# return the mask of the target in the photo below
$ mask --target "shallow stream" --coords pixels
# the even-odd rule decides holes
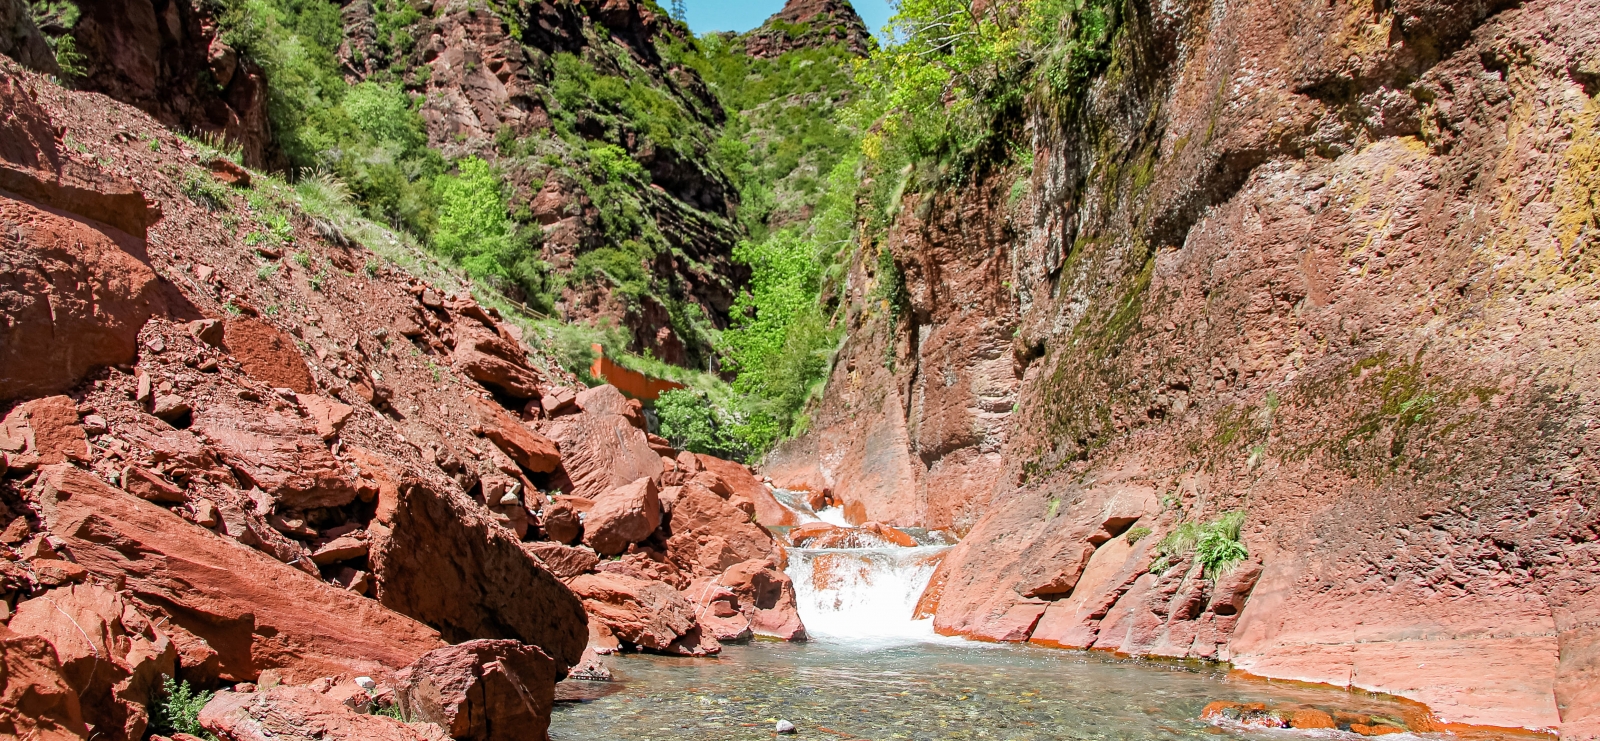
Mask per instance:
[[[972,642],[935,635],[930,621],[911,620],[915,604],[946,546],[925,545],[914,548],[791,549],[789,570],[811,641],[792,644],[765,641],[729,646],[716,658],[691,659],[639,654],[613,656],[607,660],[618,681],[602,688],[606,695],[586,702],[558,703],[550,727],[554,741],[661,741],[771,738],[779,718],[794,723],[798,739],[916,739],[992,739],[1012,741],[1068,739],[1168,739],[1217,736],[1255,739],[1362,738],[1348,732],[1273,730],[1214,726],[1197,718],[1209,701],[1328,704],[1377,716],[1399,717],[1399,705],[1332,690],[1295,688],[1227,677],[1223,668],[1207,665],[1118,660],[1102,654]],[[919,542],[934,540],[918,532]]]

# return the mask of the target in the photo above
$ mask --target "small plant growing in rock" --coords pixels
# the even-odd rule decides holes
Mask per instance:
[[[265,282],[269,281],[275,276],[279,266],[275,263],[267,263],[258,267],[256,273],[257,279]]]
[[[1182,557],[1193,554],[1196,561],[1202,565],[1204,577],[1214,579],[1248,557],[1248,550],[1239,538],[1245,515],[1244,511],[1232,511],[1208,523],[1182,522],[1156,545],[1160,555],[1149,567],[1151,573],[1163,573]]]
[[[180,189],[190,200],[212,212],[230,211],[230,194],[227,187],[208,174],[198,170],[193,170],[186,175]]]
[[[170,676],[164,676],[160,690],[155,695],[149,708],[150,721],[149,726],[151,732],[168,736],[178,733],[184,733],[215,741],[215,737],[201,727],[198,721],[199,712],[211,698],[214,693],[194,691],[187,681],[179,682]]]
[[[310,261],[310,257],[308,253],[304,251],[295,252],[292,259],[293,259],[296,264],[303,268],[309,267]]]
[[[391,718],[404,722],[408,722],[398,703],[391,703],[386,705],[382,704],[374,704],[372,714]]]
[[[1126,542],[1130,545],[1134,545],[1144,538],[1152,533],[1151,528],[1141,526],[1131,528],[1125,535]]]

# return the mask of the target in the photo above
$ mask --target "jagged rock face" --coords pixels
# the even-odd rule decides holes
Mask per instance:
[[[749,55],[759,58],[771,58],[792,50],[819,46],[841,42],[853,53],[864,56],[877,46],[863,22],[850,4],[836,0],[789,0],[780,11],[744,37],[745,50]]]
[[[216,38],[215,21],[188,0],[79,0],[80,20],[70,32],[84,58],[80,87],[134,105],[171,127],[221,135],[240,146],[246,163],[257,168],[276,163],[278,155],[272,142],[266,107],[267,87],[261,70]]]
[[[1120,54],[1138,69],[1093,88],[1078,115],[1033,114],[1034,164],[1025,194],[1007,195],[1019,172],[993,173],[960,194],[910,198],[887,242],[906,278],[910,309],[892,332],[883,313],[861,307],[810,434],[773,458],[769,474],[831,485],[853,519],[972,528],[939,569],[924,603],[941,631],[1144,654],[1222,658],[1253,674],[1363,687],[1421,700],[1447,721],[1558,728],[1580,738],[1600,724],[1595,678],[1596,499],[1593,318],[1595,95],[1596,2],[1555,0],[1517,5],[1179,4],[1127,19]],[[1159,574],[1145,574],[1157,540],[1183,519],[1204,521],[1243,508],[1252,584],[1206,579],[1185,559]],[[1147,539],[1103,538],[1095,520],[1110,501],[1129,505]],[[875,280],[872,254],[853,268],[861,297]]]
[[[626,77],[682,104],[686,126],[710,129],[723,121],[724,113],[694,70],[664,60],[657,51],[658,40],[683,32],[647,5],[626,0],[590,0],[576,4],[523,3],[493,9],[480,2],[440,3],[408,31],[417,41],[415,52],[398,63],[414,71],[409,87],[424,98],[421,110],[431,145],[451,156],[474,154],[493,160],[513,187],[512,212],[543,229],[542,258],[559,274],[567,274],[585,253],[615,244],[602,221],[602,213],[581,184],[536,156],[518,156],[497,142],[508,136],[530,152],[538,140],[557,137],[552,123],[554,54],[576,53],[600,73]],[[648,173],[651,187],[638,194],[646,217],[659,229],[669,247],[645,265],[662,293],[699,306],[716,327],[726,326],[733,300],[749,271],[729,259],[739,234],[731,219],[738,205],[736,188],[726,174],[711,164],[710,152],[679,152],[626,125],[609,125],[593,112],[579,111],[578,135],[590,142],[616,145]],[[632,298],[614,294],[610,281],[570,282],[556,298],[558,312],[569,321],[600,321],[628,327],[634,338],[634,349],[677,364],[702,363],[711,350],[702,338],[680,336],[667,305],[655,294]],[[345,62],[354,77],[378,73],[370,42],[371,7],[365,0],[346,5]],[[611,55],[627,56],[637,70],[621,70]]]
[[[51,49],[34,22],[27,0],[0,0],[0,54],[11,57],[28,68],[47,74],[56,74],[60,71]]]

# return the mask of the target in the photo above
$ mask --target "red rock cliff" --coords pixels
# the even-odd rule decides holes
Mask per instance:
[[[852,520],[966,529],[922,601],[942,633],[1140,654],[1223,659],[1248,673],[1388,692],[1426,702],[1442,721],[1557,729],[1567,738],[1594,738],[1600,727],[1597,471],[1596,222],[1600,2],[1454,3],[1245,2],[1132,5],[1109,73],[1071,116],[1039,104],[1030,110],[1031,170],[992,172],[961,192],[908,197],[886,242],[910,294],[901,316],[865,300],[879,276],[871,249],[853,266],[851,331],[808,435],[776,452],[765,468],[779,483],[831,486]],[[1185,557],[1149,574],[1155,543],[1183,521],[1207,522],[1233,509],[1247,513],[1241,536],[1252,556],[1229,574],[1209,579]]]

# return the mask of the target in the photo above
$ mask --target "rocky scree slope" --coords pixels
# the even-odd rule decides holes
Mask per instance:
[[[1595,275],[1600,4],[1579,0],[1508,3],[1269,3],[1118,4],[1110,66],[1073,106],[1034,94],[1021,127],[1031,163],[978,171],[968,187],[907,194],[882,245],[906,283],[907,311],[885,311],[872,288],[887,277],[865,249],[852,267],[849,331],[808,434],[776,452],[764,468],[781,486],[832,490],[851,519],[965,530],[934,578],[921,606],[942,633],[1141,655],[1221,659],[1250,674],[1382,691],[1427,703],[1437,722],[1548,729],[1586,740],[1600,735],[1600,685],[1596,681],[1600,522],[1596,500]],[[1249,559],[1212,579],[1170,535],[1183,523],[1210,523],[1239,510]]]
[[[608,386],[585,390],[523,336],[527,318],[502,313],[498,296],[474,299],[462,277],[431,261],[404,236],[362,218],[328,182],[311,179],[296,187],[242,167],[225,153],[176,135],[141,111],[95,93],[73,92],[0,58],[0,294],[7,320],[0,362],[0,643],[0,730],[45,738],[144,738],[164,675],[219,692],[199,716],[220,739],[254,738],[316,723],[329,738],[544,738],[556,682],[577,666],[596,672],[594,654],[627,647],[701,656],[754,634],[803,638],[779,544],[751,517],[774,506],[769,491],[740,465],[680,452],[645,431],[640,406]],[[419,726],[366,714],[395,704]]]

